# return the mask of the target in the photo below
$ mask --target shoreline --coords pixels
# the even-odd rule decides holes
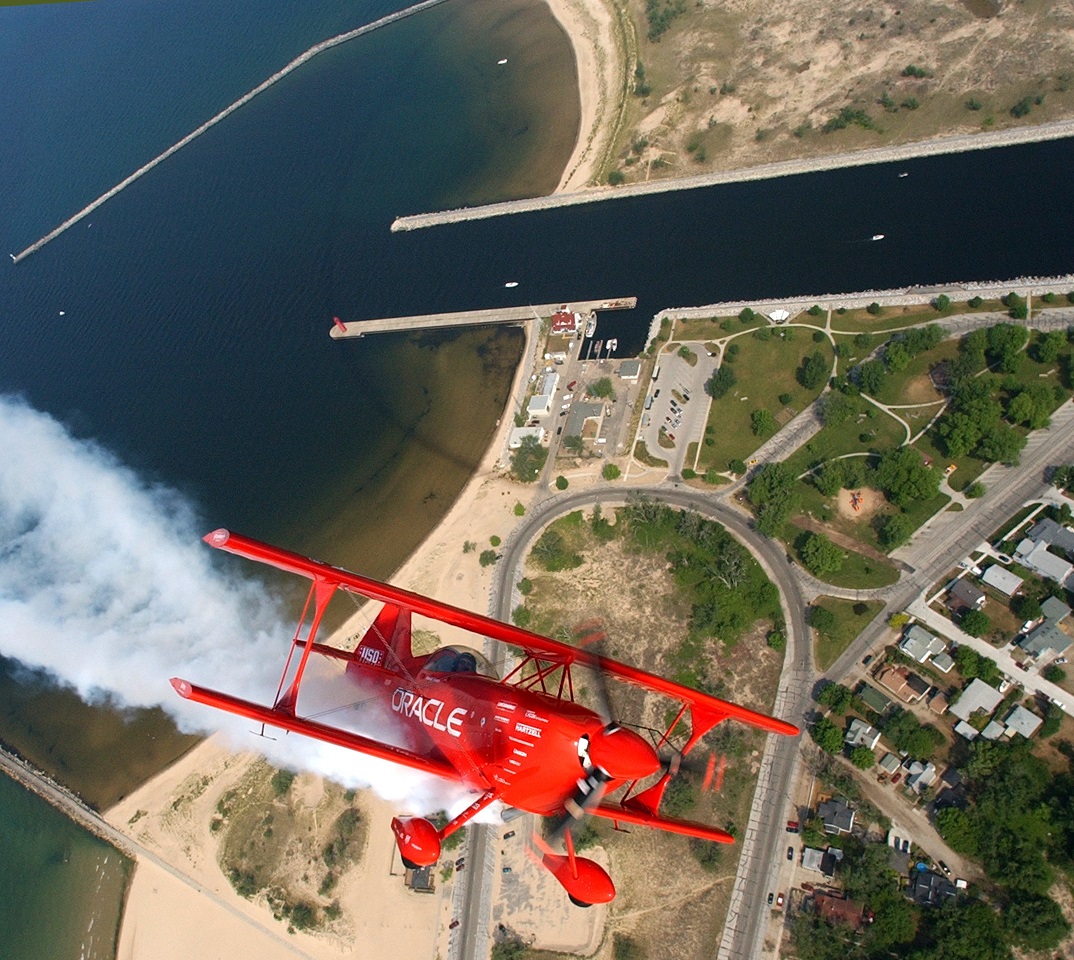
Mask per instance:
[[[595,202],[701,188],[724,184],[762,180],[974,151],[1037,143],[1074,137],[1074,119],[986,133],[952,135],[912,143],[816,157],[782,161],[697,175],[631,184],[618,187],[592,187],[554,193],[547,196],[409,215],[397,218],[391,225],[391,232],[415,230],[446,224],[552,209]]]

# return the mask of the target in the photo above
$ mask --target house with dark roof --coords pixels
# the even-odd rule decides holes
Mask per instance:
[[[1050,651],[1061,655],[1071,644],[1071,638],[1059,625],[1070,613],[1069,607],[1054,598],[1049,598],[1041,608],[1046,617],[1043,622],[1029,631],[1019,645],[1028,656],[1039,657]],[[1047,606],[1048,612],[1044,611]]]
[[[881,685],[890,690],[905,702],[913,703],[921,699],[930,688],[929,684],[924,681],[918,676],[902,666],[887,665],[878,672],[875,678]]]
[[[986,600],[985,594],[965,578],[959,578],[948,592],[948,608],[955,612],[960,613],[970,610],[979,610],[984,607]]]
[[[842,798],[833,798],[817,805],[817,814],[822,819],[824,831],[829,834],[837,835],[849,833],[853,827],[855,812]]]
[[[1035,525],[1028,531],[1027,536],[1031,540],[1045,543],[1050,546],[1054,546],[1069,554],[1074,553],[1074,533],[1050,518],[1044,518]]]
[[[857,696],[871,709],[879,714],[884,714],[893,706],[893,702],[887,697],[870,684],[863,682],[857,692]]]
[[[956,887],[945,877],[935,872],[914,870],[910,879],[909,893],[914,902],[921,906],[940,906],[956,895]]]

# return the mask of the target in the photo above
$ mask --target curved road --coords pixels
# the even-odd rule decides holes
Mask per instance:
[[[507,621],[516,599],[514,593],[518,572],[530,543],[549,522],[564,514],[596,503],[620,506],[634,492],[673,506],[693,510],[718,521],[755,556],[780,591],[787,632],[788,645],[774,710],[777,715],[803,726],[813,680],[812,654],[805,617],[805,605],[796,575],[780,545],[758,534],[743,514],[710,494],[671,484],[654,488],[608,487],[549,497],[532,510],[508,538],[494,573],[489,613]],[[719,960],[752,958],[762,931],[763,909],[759,909],[772,872],[779,864],[777,845],[781,841],[783,801],[788,795],[799,751],[796,738],[768,737],[748,825],[742,841],[742,852],[720,951]],[[468,874],[456,955],[477,960],[489,954],[485,940],[491,913],[489,871],[480,868],[493,858],[492,828],[483,825],[471,833],[469,856],[475,868]]]

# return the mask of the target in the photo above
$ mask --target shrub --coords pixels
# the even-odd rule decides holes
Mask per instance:
[[[482,567],[487,567],[495,563],[499,557],[494,549],[488,549],[481,552],[479,558],[479,562]]]
[[[561,475],[556,477],[555,484],[556,488],[561,491],[567,489],[569,485],[567,478]]]
[[[602,469],[602,476],[605,481],[612,481],[618,479],[621,475],[621,471],[619,467],[611,463],[606,463]]]
[[[874,301],[867,306],[866,309],[869,314],[875,316],[879,316],[882,312],[882,308],[879,303]]]
[[[747,469],[745,462],[740,459],[736,458],[730,460],[728,466],[731,472],[737,475],[741,475],[745,473]]]

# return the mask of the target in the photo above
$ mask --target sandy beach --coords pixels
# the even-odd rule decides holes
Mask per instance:
[[[581,117],[578,141],[556,189],[557,194],[587,187],[600,168],[604,154],[609,148],[620,125],[625,89],[625,54],[622,35],[614,8],[602,0],[547,0],[554,16],[568,35],[576,56],[581,108]]]

